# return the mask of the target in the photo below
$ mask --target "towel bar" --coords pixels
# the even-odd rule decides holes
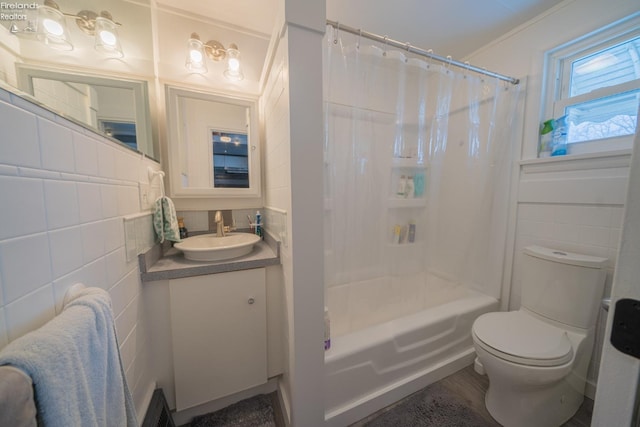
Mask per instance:
[[[71,301],[73,301],[86,286],[84,284],[80,283],[76,283],[67,289],[67,290],[64,297],[62,307],[63,310]]]

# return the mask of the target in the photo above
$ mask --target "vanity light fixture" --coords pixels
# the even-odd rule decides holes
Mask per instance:
[[[227,49],[219,42],[215,40],[210,40],[205,43],[201,42],[198,34],[193,32],[188,40],[188,50],[185,65],[188,70],[199,73],[204,73],[208,72],[205,60],[205,56],[214,61],[219,62],[226,58],[227,62],[226,68],[223,74],[227,79],[235,81],[243,80],[244,76],[241,68],[240,59],[240,53],[236,44],[232,43]]]
[[[43,5],[39,5],[37,13],[37,22],[35,26],[28,24],[22,31],[14,24],[11,28],[11,33],[18,35],[36,34],[37,38],[52,48],[70,51],[74,48],[69,35],[69,31],[67,27],[65,17],[69,17],[74,19],[79,29],[86,34],[95,37],[95,49],[112,56],[119,57],[124,56],[119,39],[117,28],[121,24],[114,21],[112,15],[107,11],[102,11],[98,14],[88,10],[82,10],[76,14],[70,14],[61,11],[57,3],[53,0],[45,0]]]

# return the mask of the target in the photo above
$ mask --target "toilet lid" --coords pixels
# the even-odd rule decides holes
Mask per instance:
[[[569,362],[573,355],[573,350],[566,331],[539,320],[521,311],[503,312],[488,313],[481,316],[473,323],[473,334],[485,350],[501,358],[518,363],[534,366],[556,366]]]

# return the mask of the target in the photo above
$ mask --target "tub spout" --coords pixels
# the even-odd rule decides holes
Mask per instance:
[[[219,211],[216,211],[214,219],[216,224],[216,236],[219,237],[223,237],[225,236],[224,223],[224,219],[221,211],[217,210]]]

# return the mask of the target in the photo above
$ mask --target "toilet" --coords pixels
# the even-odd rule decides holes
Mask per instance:
[[[518,311],[488,313],[478,317],[472,326],[472,335],[477,357],[476,367],[485,371],[489,379],[489,386],[485,398],[486,407],[494,419],[505,427],[532,427],[559,426],[572,417],[581,405],[594,341],[594,330],[605,281],[607,259],[583,255],[536,246],[530,246],[523,249],[521,307]]]

